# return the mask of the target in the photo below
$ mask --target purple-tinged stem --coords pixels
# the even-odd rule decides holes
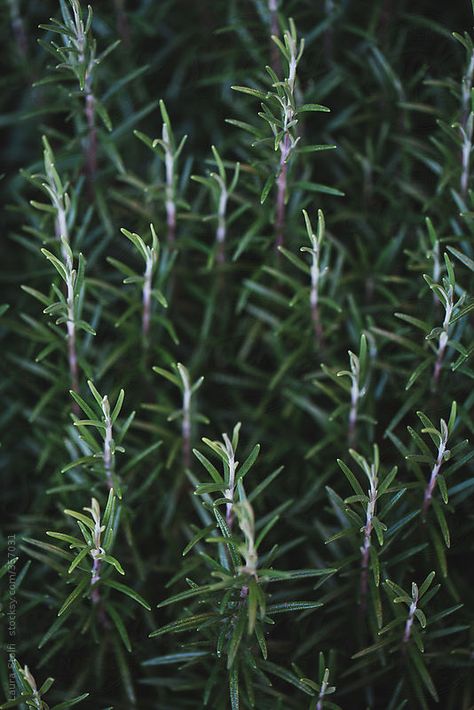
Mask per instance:
[[[9,0],[12,30],[16,45],[22,58],[26,61],[28,50],[28,44],[27,37],[23,21],[19,11],[18,0]]]
[[[152,290],[152,285],[153,263],[151,259],[148,259],[146,265],[145,273],[144,275],[143,298],[142,334],[143,333],[145,347],[147,346],[151,320]]]
[[[113,0],[116,8],[117,18],[116,22],[118,34],[126,47],[129,47],[130,43],[130,27],[128,21],[127,15],[125,9],[125,0]]]
[[[409,614],[405,626],[403,638],[403,642],[404,644],[408,643],[411,637],[411,634],[414,621],[415,613],[417,609],[418,597],[418,590],[416,589],[414,597],[409,609]]]
[[[443,460],[446,448],[446,443],[443,439],[439,444],[437,459],[432,469],[430,479],[425,489],[422,513],[424,519],[426,516],[430,507],[434,490],[436,486],[438,476],[443,463]]]
[[[313,254],[313,261],[311,269],[311,280],[310,301],[311,317],[313,324],[315,335],[316,347],[321,346],[323,339],[323,330],[320,316],[319,303],[319,284],[320,270],[317,256]]]
[[[185,470],[189,469],[191,465],[191,390],[188,382],[185,386],[183,394],[183,411],[182,434],[182,448],[183,466]]]
[[[226,214],[228,195],[227,191],[221,181],[220,185],[221,189],[219,197],[218,216],[218,223],[216,233],[216,241],[218,246],[217,255],[217,260],[219,264],[225,263],[225,250],[226,228]]]
[[[464,201],[467,196],[470,173],[470,163],[472,146],[473,130],[473,119],[470,107],[471,101],[471,95],[474,73],[474,51],[470,59],[465,76],[464,75],[462,86],[462,105],[461,128],[462,140],[461,158],[462,170],[461,168],[460,191]]]
[[[227,446],[228,453],[229,479],[229,483],[228,488],[225,492],[225,497],[231,500],[226,505],[226,521],[230,531],[232,528],[234,517],[233,507],[235,482],[236,464],[233,450],[231,446]]]
[[[91,598],[94,605],[99,604],[101,599],[100,594],[99,581],[100,583],[101,560],[95,556],[93,563],[92,569],[91,584]]]
[[[270,13],[270,32],[271,36],[278,36],[280,32],[278,17],[278,0],[268,0],[268,6]],[[272,40],[271,45],[271,62],[272,68],[276,75],[280,76],[282,72],[282,67],[280,53],[276,44]]]
[[[364,528],[364,540],[361,549],[361,564],[360,589],[361,609],[365,611],[367,601],[368,579],[371,543],[371,538],[373,527],[373,519],[375,515],[375,510],[377,497],[377,493],[375,481],[371,481],[369,495],[369,501],[367,506],[366,521]]]
[[[351,388],[351,405],[349,415],[348,440],[351,447],[354,443],[356,438],[356,433],[358,410],[359,390],[357,381],[353,381]]]
[[[67,336],[68,358],[69,367],[71,383],[71,388],[74,392],[79,393],[79,383],[78,364],[76,346],[76,338],[75,323],[68,318],[67,327]],[[69,309],[69,298],[68,300],[68,311]]]
[[[67,354],[69,369],[71,390],[79,394],[79,373],[77,353],[76,330],[75,307],[73,272],[73,266],[69,250],[65,246],[63,240],[69,245],[69,233],[67,224],[66,211],[58,206],[55,226],[56,238],[61,241],[61,254],[67,269],[66,296],[67,318]],[[78,416],[80,412],[79,407],[75,401],[72,406],[73,413]]]
[[[446,347],[445,345],[439,347],[433,373],[433,379],[436,386],[438,383],[442,369],[444,357]]]
[[[318,701],[316,706],[316,710],[323,710],[324,705],[324,699],[328,685],[328,682],[326,674],[325,676],[322,683],[321,684],[320,691],[318,697]],[[327,669],[325,673],[328,673]]]
[[[331,23],[326,30],[324,34],[324,53],[326,62],[329,66],[332,63],[334,54],[334,47],[333,28]],[[334,11],[334,0],[326,0],[325,5],[325,10],[327,18],[330,18]]]
[[[85,99],[85,113],[88,129],[88,135],[86,153],[86,167],[89,180],[92,182],[95,178],[97,170],[97,136],[95,98],[90,86],[90,81],[86,80]]]
[[[105,431],[105,435],[103,451],[103,459],[107,485],[110,491],[113,487],[113,469],[114,465],[113,444],[113,434],[112,421],[110,415],[110,405],[107,396],[104,396],[102,406],[104,417]]]
[[[279,174],[277,180],[277,193],[276,208],[275,231],[275,248],[277,249],[284,244],[286,208],[287,175],[288,167],[287,161],[290,153],[290,138],[287,132],[280,146],[280,159]]]
[[[169,137],[167,125],[163,123],[163,141],[166,147],[165,152],[165,165],[166,177],[165,200],[167,227],[167,236],[168,246],[173,247],[175,242],[176,234],[176,214],[175,191],[175,181],[174,158],[173,154],[169,145]]]
[[[447,301],[445,304],[445,314],[443,322],[442,331],[439,337],[438,344],[438,350],[433,373],[433,379],[435,387],[437,386],[442,368],[446,349],[449,337],[449,326],[454,306],[453,301],[453,296],[451,286],[448,294]]]

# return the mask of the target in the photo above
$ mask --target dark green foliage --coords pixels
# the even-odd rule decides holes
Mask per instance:
[[[4,55],[0,100],[3,159],[2,341],[1,426],[2,500],[0,618],[2,707],[81,708],[347,709],[398,710],[405,708],[468,710],[474,706],[474,605],[470,579],[473,534],[473,243],[474,9],[469,2],[447,3],[338,0],[225,0],[210,3],[175,0],[81,4],[79,0],[5,1],[0,9]]]

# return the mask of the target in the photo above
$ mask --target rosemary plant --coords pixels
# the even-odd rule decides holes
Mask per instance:
[[[2,491],[0,582],[0,708],[156,710],[210,708],[217,710],[471,709],[474,705],[474,608],[469,571],[473,535],[474,455],[473,332],[474,224],[473,152],[474,6],[467,0],[458,3],[259,0],[180,3],[175,0],[95,3],[91,9],[83,0],[6,1],[0,5],[3,60],[0,123],[4,149],[0,186],[5,236],[0,267],[1,443]]]

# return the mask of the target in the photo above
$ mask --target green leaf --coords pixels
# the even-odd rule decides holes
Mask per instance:
[[[418,650],[411,645],[408,650],[409,655],[412,662],[416,670],[423,682],[425,686],[435,701],[438,702],[438,697],[437,692],[430,676],[427,670],[425,663]]]
[[[151,610],[150,605],[136,592],[132,589],[126,585],[120,582],[113,580],[107,579],[101,581],[101,584],[109,587],[116,590],[132,599],[149,611]]]
[[[260,204],[262,204],[263,205],[271,190],[275,182],[275,176],[272,174],[268,176],[268,177],[264,184],[260,197]]]
[[[193,449],[193,453],[200,462],[206,469],[215,483],[224,486],[225,484],[224,480],[221,475],[210,461],[200,452],[196,449]]]
[[[236,91],[247,94],[259,99],[263,100],[267,99],[268,94],[266,92],[248,87],[234,85],[230,87]]]
[[[466,266],[470,270],[474,272],[474,261],[469,257],[457,249],[451,246],[447,246],[448,251]]]
[[[116,609],[111,603],[107,603],[106,608],[108,614],[112,620],[127,651],[130,652],[132,651],[130,640],[125,626],[120,615]]]
[[[205,612],[207,613],[198,614],[174,621],[156,630],[149,634],[149,638],[152,638],[169,633],[179,633],[199,628],[212,622],[220,622],[222,618],[221,615],[215,612]]]
[[[202,495],[210,493],[218,492],[223,492],[225,488],[225,483],[224,482],[220,483],[211,483],[199,484],[196,488],[194,492],[197,495]]]
[[[269,616],[276,614],[290,612],[302,611],[309,610],[313,610],[319,608],[323,606],[322,602],[304,601],[299,601],[295,602],[283,602],[275,604],[272,604],[267,607],[267,612]]]
[[[64,281],[67,282],[68,278],[67,272],[65,267],[59,259],[46,249],[42,248],[41,251],[48,260],[50,261]]]
[[[71,707],[78,704],[84,700],[89,697],[90,693],[85,693],[69,700],[64,701],[52,707],[51,710],[66,710]]]
[[[224,581],[191,588],[185,591],[172,596],[161,602],[157,606],[159,608],[197,596],[206,595],[211,593],[228,587],[228,582]]]
[[[69,595],[61,607],[57,615],[60,617],[67,611],[68,611],[71,606],[75,604],[84,593],[86,589],[89,585],[91,580],[87,577],[82,579],[72,592]]]
[[[238,669],[236,665],[235,667],[231,668],[229,672],[229,690],[230,696],[231,710],[239,710],[239,682]]]
[[[305,112],[329,112],[332,110],[324,105],[312,103],[304,104],[297,108],[298,113]]]
[[[247,621],[245,611],[245,607],[241,607],[236,619],[234,622],[234,626],[227,651],[228,655],[227,662],[227,667],[230,671],[234,665],[239,648],[246,626]]]
[[[82,561],[89,553],[89,549],[86,545],[77,555],[72,562],[68,570],[68,572],[70,575],[73,571]]]
[[[450,546],[450,535],[448,527],[444,513],[442,508],[439,503],[436,499],[432,499],[432,505],[442,533],[447,548],[451,547]]]
[[[435,576],[435,571],[431,571],[427,576],[424,581],[419,588],[419,600],[423,597],[430,587]]]
[[[352,472],[349,468],[341,459],[337,459],[338,464],[354,491],[357,496],[365,497],[365,493]]]
[[[248,457],[245,461],[238,469],[236,477],[236,483],[243,479],[247,472],[251,469],[255,462],[258,457],[260,450],[260,445],[257,443]]]

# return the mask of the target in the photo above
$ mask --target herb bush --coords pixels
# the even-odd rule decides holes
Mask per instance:
[[[3,60],[0,124],[3,135],[2,376],[2,546],[1,572],[2,708],[250,708],[373,709],[474,708],[474,601],[472,593],[473,490],[472,289],[474,264],[472,171],[474,51],[473,10],[468,1],[450,3],[335,0],[109,1],[87,7],[78,0],[4,1],[1,8]]]

